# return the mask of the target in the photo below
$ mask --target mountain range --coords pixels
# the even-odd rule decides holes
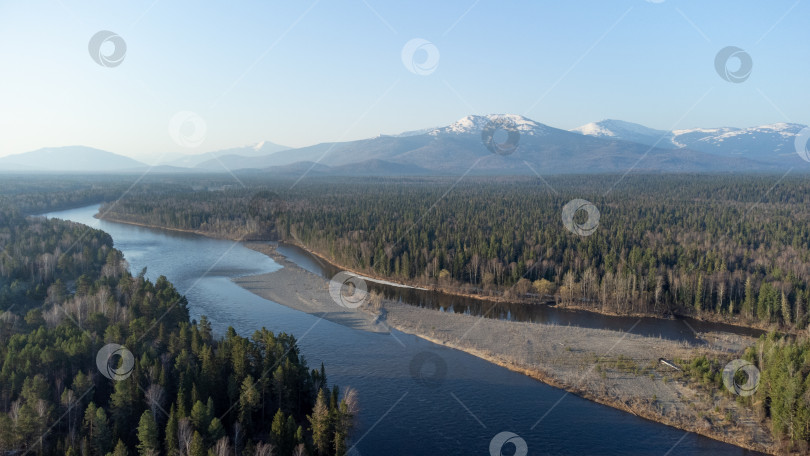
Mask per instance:
[[[710,154],[731,157],[737,156],[777,164],[785,162],[785,157],[797,157],[794,141],[797,134],[807,126],[789,123],[779,123],[755,127],[745,128],[726,127],[685,129],[669,131],[657,130],[633,123],[609,119],[600,122],[590,123],[572,130],[583,135],[602,138],[623,140],[668,149],[689,149]]]
[[[619,120],[603,120],[570,130],[558,129],[518,115],[470,115],[446,126],[352,141],[324,143],[298,148],[289,148],[267,141],[253,145],[190,155],[162,163],[150,170],[164,172],[204,172],[247,171],[296,176],[306,172],[312,175],[413,175],[436,174],[543,174],[625,172],[756,172],[777,171],[808,164],[795,152],[794,139],[805,125],[783,123],[747,128],[726,127],[665,131]],[[44,149],[0,158],[0,171],[23,172],[140,172],[151,168],[131,158],[83,146]],[[510,140],[516,147],[508,148],[486,147],[481,135],[489,126],[495,144]],[[513,131],[510,137],[504,129]]]

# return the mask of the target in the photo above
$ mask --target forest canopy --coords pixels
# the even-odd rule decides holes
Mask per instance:
[[[103,206],[100,211],[106,218],[197,231],[210,235],[238,239],[278,239],[301,244],[344,267],[409,283],[439,287],[447,290],[533,302],[553,301],[610,313],[659,315],[666,314],[693,315],[761,326],[804,328],[807,324],[808,282],[810,261],[810,185],[804,177],[707,175],[627,176],[617,185],[620,176],[554,176],[542,180],[522,177],[412,178],[383,179],[323,178],[293,182],[245,179],[245,186],[196,189],[160,186]],[[591,201],[601,214],[597,228],[587,237],[564,229],[560,210],[575,197]]]
[[[141,274],[133,277],[121,252],[115,249],[109,234],[76,223],[25,215],[34,210],[47,210],[86,202],[113,193],[116,187],[77,190],[77,194],[57,195],[62,184],[25,193],[5,194],[0,202],[0,423],[0,453],[56,455],[257,455],[344,455],[359,401],[354,390],[340,391],[337,385],[328,384],[324,365],[310,369],[292,334],[275,334],[263,328],[244,338],[231,328],[220,338],[215,337],[207,318],[190,322],[187,301],[164,276],[152,283]],[[125,375],[111,377],[98,363],[97,354],[110,343],[124,348],[111,360],[113,369],[122,369],[128,354],[132,362]]]

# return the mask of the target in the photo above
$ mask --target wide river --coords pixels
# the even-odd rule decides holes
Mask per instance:
[[[529,455],[664,455],[687,454],[724,455],[755,454],[734,446],[652,422],[572,395],[468,354],[437,345],[414,336],[395,331],[391,336],[355,330],[294,310],[256,296],[233,283],[230,278],[270,272],[281,268],[271,259],[234,242],[97,220],[97,205],[50,213],[46,216],[82,223],[108,232],[136,274],[146,266],[148,279],[166,276],[188,299],[192,319],[207,315],[219,335],[230,325],[244,337],[261,328],[294,334],[311,368],[324,363],[330,384],[353,387],[359,391],[361,410],[353,439],[355,455],[488,455],[492,437],[506,430],[525,440]],[[416,382],[409,372],[412,359],[427,351],[446,362],[446,375],[439,385]],[[503,455],[513,454],[516,447],[508,443],[503,448]]]

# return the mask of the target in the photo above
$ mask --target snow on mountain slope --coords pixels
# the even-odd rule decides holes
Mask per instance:
[[[599,122],[593,122],[571,130],[570,131],[582,134],[588,136],[630,141],[642,144],[664,148],[673,148],[678,147],[672,143],[672,133],[664,130],[653,129],[639,124],[613,119],[607,119]]]
[[[627,122],[614,120],[604,120],[570,130],[586,136],[624,140],[663,148],[690,149],[721,156],[744,156],[748,158],[775,163],[785,163],[786,157],[795,152],[794,143],[795,136],[807,126],[793,123],[778,123],[746,128],[726,127],[681,129],[670,132],[658,130]]]
[[[549,127],[543,124],[534,121],[524,116],[512,114],[491,114],[486,116],[476,115],[469,115],[445,127],[436,128],[427,133],[434,136],[441,134],[475,134],[480,135],[482,130],[488,126],[491,122],[504,121],[523,135],[536,136],[543,135],[548,133]]]

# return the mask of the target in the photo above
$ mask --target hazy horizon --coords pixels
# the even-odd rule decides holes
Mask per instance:
[[[47,147],[82,144],[149,162],[164,154],[189,154],[269,141],[291,147],[357,139],[445,125],[469,114],[515,113],[557,128],[570,129],[604,119],[620,119],[658,129],[731,126],[744,127],[782,122],[808,124],[808,93],[789,89],[802,86],[801,78],[810,68],[805,46],[810,34],[802,20],[810,7],[795,1],[744,8],[733,2],[707,4],[632,0],[607,3],[497,5],[476,1],[437,5],[426,3],[391,5],[367,1],[338,5],[323,3],[265,5],[257,2],[235,11],[226,5],[169,2],[101,8],[57,2],[4,3],[0,7],[0,54],[8,64],[0,77],[1,121],[6,127],[0,157]],[[738,46],[751,60],[753,69],[737,81],[724,80],[714,61],[727,46]],[[172,140],[172,123],[190,126],[191,141]],[[725,69],[733,74],[740,64],[734,55]]]

